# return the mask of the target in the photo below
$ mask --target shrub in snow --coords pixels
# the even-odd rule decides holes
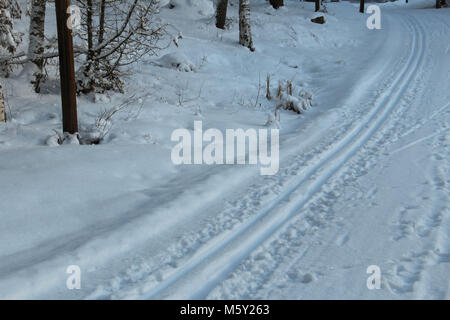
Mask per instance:
[[[303,89],[299,91],[297,97],[294,96],[293,86],[291,81],[286,81],[285,90],[283,84],[284,83],[280,82],[277,92],[277,97],[285,110],[291,110],[299,114],[300,114],[309,107],[312,106],[312,96],[310,93]]]
[[[104,139],[107,135],[113,126],[113,122],[112,121],[115,116],[123,111],[128,110],[128,112],[124,120],[128,121],[127,120],[138,117],[142,109],[144,103],[144,99],[149,95],[147,95],[140,97],[136,97],[133,95],[127,98],[124,102],[117,106],[107,109],[105,109],[98,114],[97,117],[92,125],[85,127],[80,130],[81,135],[80,142],[82,144],[90,145],[95,144],[100,144]],[[135,113],[132,109],[137,106],[137,110]],[[106,102],[109,98],[105,96],[105,100]]]
[[[303,88],[295,90],[292,81],[279,81],[277,89],[274,98],[272,95],[270,84],[271,79],[269,75],[267,75],[266,82],[266,99],[275,103],[275,108],[273,113],[269,113],[265,126],[280,128],[280,111],[281,109],[294,111],[299,114],[313,105],[312,100],[312,94]]]
[[[294,87],[292,81],[279,81],[275,97],[276,108],[282,108],[286,110],[290,110],[300,114],[305,110],[312,106],[312,94],[304,89],[294,90]],[[270,87],[270,78],[271,77],[267,76],[266,85],[266,98],[271,101],[272,97]]]

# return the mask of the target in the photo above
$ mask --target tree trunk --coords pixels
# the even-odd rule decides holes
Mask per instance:
[[[88,50],[86,68],[85,66],[84,73],[86,79],[91,79],[88,86],[91,90],[94,85],[92,77],[90,75],[92,71],[92,67],[94,62],[94,48],[93,19],[94,11],[93,4],[93,0],[87,0],[86,7],[86,14],[87,36],[87,40]]]
[[[364,11],[365,7],[364,9],[365,5],[365,0],[360,0],[360,13],[364,13],[365,9]]]
[[[93,15],[94,13],[93,4],[92,0],[87,0],[87,5],[86,3],[87,8],[86,12],[87,16],[86,19],[87,28],[87,32],[88,56],[88,60],[92,61],[93,55],[94,55],[93,50],[93,36],[94,38],[93,31]]]
[[[255,50],[253,46],[251,31],[250,22],[250,0],[239,0],[239,28],[240,38],[239,43],[244,46],[249,48],[252,52]]]
[[[221,29],[225,29],[225,27],[227,12],[228,0],[219,0],[216,11],[216,27]]]
[[[33,74],[34,78],[31,82],[36,93],[40,93],[40,86],[45,77],[43,68],[44,66],[44,59],[41,57],[44,53],[44,44],[45,40],[44,33],[45,22],[46,6],[46,0],[32,0],[31,5],[29,35],[29,39],[28,56],[31,60],[34,70]]]
[[[106,0],[102,0],[100,7],[99,27],[98,42],[99,45],[103,43],[104,39],[105,27],[105,16],[106,4]]]
[[[98,33],[98,45],[102,44],[104,40],[105,29],[105,25],[106,5],[106,0],[102,0],[100,6],[100,11]],[[98,75],[100,72],[100,66],[99,61],[95,61],[94,66],[95,71]]]
[[[320,9],[320,0],[315,0],[315,12],[319,11]]]
[[[282,0],[270,0],[270,4],[272,5],[274,9],[278,9],[279,7],[284,6],[284,1]]]
[[[436,8],[441,8],[441,1],[440,0],[436,0]]]
[[[0,84],[0,122],[6,122],[6,113],[4,99],[2,88],[1,82]]]
[[[68,17],[67,10],[70,5],[70,0],[57,0],[55,3],[55,7],[57,23],[58,49],[59,53],[59,61],[62,108],[63,132],[74,134],[78,132],[76,92],[74,65],[74,55],[73,48],[72,31],[67,26],[67,19]]]

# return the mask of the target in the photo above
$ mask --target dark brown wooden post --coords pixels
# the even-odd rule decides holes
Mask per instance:
[[[70,0],[55,0],[57,23],[58,44],[59,56],[60,76],[62,108],[63,132],[67,132],[73,134],[78,132],[76,93],[75,75],[74,68],[74,57],[73,48],[72,31],[68,28],[67,23],[69,16],[67,10],[70,5]]]
[[[364,0],[360,0],[360,13],[364,13],[365,1]]]
[[[2,85],[0,82],[0,122],[6,122],[6,113],[4,99],[3,94]]]
[[[320,0],[315,0],[315,12],[319,11],[320,9]]]
[[[284,6],[284,1],[282,0],[270,0],[270,4],[272,5],[274,9],[278,9],[279,7]]]

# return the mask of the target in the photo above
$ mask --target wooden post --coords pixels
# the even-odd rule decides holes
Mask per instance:
[[[274,9],[278,9],[279,7],[284,6],[284,1],[282,0],[271,0],[269,1],[272,6]]]
[[[320,9],[320,0],[315,0],[315,12],[318,12]]]
[[[0,82],[0,122],[6,122],[6,113],[4,99],[2,88],[2,84]]]
[[[365,2],[364,0],[360,0],[360,13],[364,13]]]
[[[55,1],[57,24],[60,76],[62,108],[63,132],[73,134],[78,132],[76,89],[74,65],[74,57],[73,48],[72,31],[68,28],[67,23],[69,16],[67,10],[70,5],[70,0],[59,0]]]

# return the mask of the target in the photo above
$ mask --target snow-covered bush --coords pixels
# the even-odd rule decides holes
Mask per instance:
[[[279,81],[275,97],[276,109],[282,108],[286,110],[290,110],[300,114],[305,110],[312,106],[312,94],[303,88],[297,89],[296,91],[291,80],[287,81]],[[266,97],[268,100],[272,100],[272,96],[270,86],[270,78],[271,77],[267,76],[266,87]]]
[[[195,67],[193,63],[187,57],[187,56],[182,53],[178,52],[173,52],[175,53],[170,53],[163,56],[159,59],[154,62],[157,65],[161,67],[168,68],[172,68],[177,69],[177,70],[186,72],[195,71]]]
[[[302,87],[295,88],[292,81],[279,81],[276,90],[275,97],[272,96],[271,87],[271,79],[269,75],[267,75],[266,82],[266,99],[273,102],[275,106],[273,113],[269,113],[265,126],[280,128],[280,111],[281,109],[293,111],[299,114],[306,110],[313,105],[312,101],[313,97],[311,93]]]

